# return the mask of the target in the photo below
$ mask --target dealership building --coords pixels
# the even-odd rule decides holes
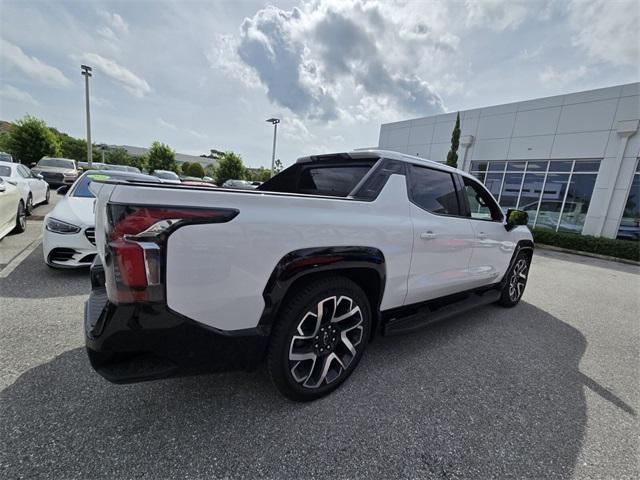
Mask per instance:
[[[640,82],[605,88],[474,109],[460,112],[461,134],[458,155],[458,167],[472,174],[485,184],[504,208],[517,208],[528,211],[530,226],[613,238],[640,239],[640,171],[637,164],[640,151]],[[451,145],[451,137],[457,115],[453,112],[381,125],[378,147],[443,162]]]

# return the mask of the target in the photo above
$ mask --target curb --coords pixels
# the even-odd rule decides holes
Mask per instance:
[[[604,260],[636,266],[640,266],[640,262],[632,260],[621,258],[598,254],[594,253],[568,249],[544,244],[536,243],[535,246],[536,249],[540,249],[554,251],[564,253],[572,254]]]

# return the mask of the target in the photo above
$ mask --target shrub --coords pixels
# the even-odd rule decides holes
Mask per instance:
[[[194,162],[189,165],[188,174],[190,176],[201,178],[204,176],[204,170],[203,166],[199,163],[198,162]]]
[[[591,253],[638,261],[640,261],[640,243],[633,241],[621,240],[562,232],[556,232],[545,229],[536,228],[532,230],[534,242],[542,244]]]

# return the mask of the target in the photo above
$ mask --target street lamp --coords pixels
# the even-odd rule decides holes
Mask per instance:
[[[275,172],[275,163],[276,143],[277,125],[279,124],[281,120],[277,118],[273,117],[266,120],[266,121],[272,124],[273,124],[274,128],[273,143],[272,156],[272,161],[271,170],[273,176]]]
[[[87,156],[88,168],[91,169],[92,167],[92,144],[91,139],[90,116],[89,89],[89,79],[92,75],[92,68],[85,65],[81,65],[82,75],[85,76],[85,85],[86,107],[87,136]]]

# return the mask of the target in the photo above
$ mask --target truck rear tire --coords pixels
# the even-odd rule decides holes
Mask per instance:
[[[268,370],[275,385],[284,396],[295,401],[310,401],[326,395],[340,386],[353,372],[364,352],[371,328],[371,309],[367,296],[356,283],[342,276],[330,276],[304,285],[288,298],[280,311],[279,317],[273,329],[267,360]]]

